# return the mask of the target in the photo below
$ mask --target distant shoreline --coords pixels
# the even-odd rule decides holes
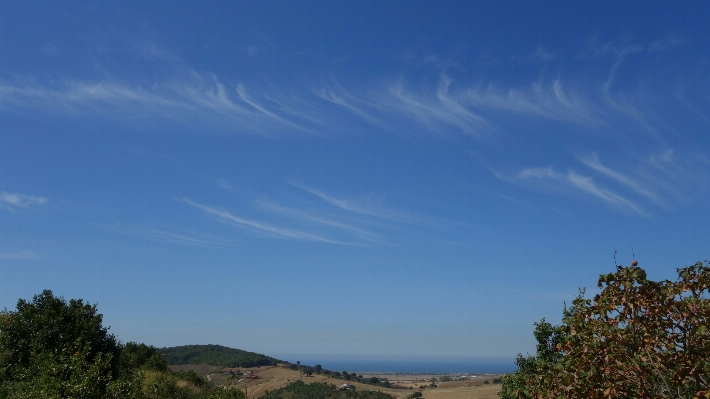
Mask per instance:
[[[444,359],[397,359],[393,360],[377,359],[373,360],[338,358],[312,358],[308,357],[298,358],[291,356],[283,356],[293,363],[300,360],[301,364],[313,366],[318,363],[325,369],[336,371],[343,371],[372,374],[378,373],[383,374],[427,374],[434,375],[457,374],[477,374],[481,375],[510,373],[517,369],[513,359],[478,360]]]

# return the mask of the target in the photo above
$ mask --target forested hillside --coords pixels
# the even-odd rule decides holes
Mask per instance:
[[[166,362],[171,365],[192,364],[206,364],[223,367],[251,367],[273,365],[284,362],[271,357],[256,353],[217,345],[188,345],[184,346],[161,348],[159,350]]]

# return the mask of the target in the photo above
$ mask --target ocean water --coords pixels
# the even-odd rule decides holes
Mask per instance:
[[[512,372],[517,369],[514,363],[514,359],[448,359],[444,358],[428,359],[424,358],[408,359],[356,359],[325,357],[317,358],[306,357],[299,358],[292,355],[281,358],[294,363],[299,360],[302,364],[312,366],[319,363],[323,368],[333,371],[364,372],[396,372],[419,373],[501,373]]]

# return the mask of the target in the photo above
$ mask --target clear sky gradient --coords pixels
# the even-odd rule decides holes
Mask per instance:
[[[4,2],[0,2],[0,307],[14,308],[16,301],[50,288],[57,295],[94,302],[118,339],[162,346],[214,343],[297,361],[298,357],[512,359],[516,354],[534,351],[533,323],[543,317],[559,323],[564,301],[572,301],[581,286],[595,293],[597,276],[614,270],[614,250],[619,263],[629,265],[634,254],[653,279],[674,278],[675,270],[710,256],[710,2],[401,2]]]

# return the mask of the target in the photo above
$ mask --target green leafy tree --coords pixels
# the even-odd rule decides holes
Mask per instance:
[[[80,300],[66,301],[53,295],[51,291],[44,291],[30,302],[20,299],[15,311],[3,310],[0,314],[0,399],[246,399],[245,393],[231,386],[217,387],[194,372],[171,372],[158,350],[151,346],[130,342],[123,346],[102,325],[102,316],[96,312],[96,305],[89,305]]]
[[[553,366],[562,356],[561,352],[557,349],[557,345],[561,342],[562,338],[559,331],[560,327],[552,325],[543,318],[540,322],[534,324],[535,328],[533,334],[537,342],[535,355],[525,357],[520,354],[517,357],[515,363],[519,368],[513,374],[506,374],[502,379],[502,387],[499,396],[504,399],[524,398],[525,388],[529,381],[532,377]],[[582,291],[579,296],[583,295]]]
[[[159,371],[168,371],[168,365],[157,348],[141,343],[129,342],[122,347],[120,358],[120,364],[121,370],[141,369]]]
[[[45,290],[30,302],[19,299],[15,311],[3,310],[0,314],[0,388],[0,397],[41,397],[50,398],[81,397],[98,397],[105,394],[107,385],[118,377],[121,346],[102,324],[102,315],[97,313],[95,305],[84,304],[82,300],[66,301],[53,295],[51,291]]]

